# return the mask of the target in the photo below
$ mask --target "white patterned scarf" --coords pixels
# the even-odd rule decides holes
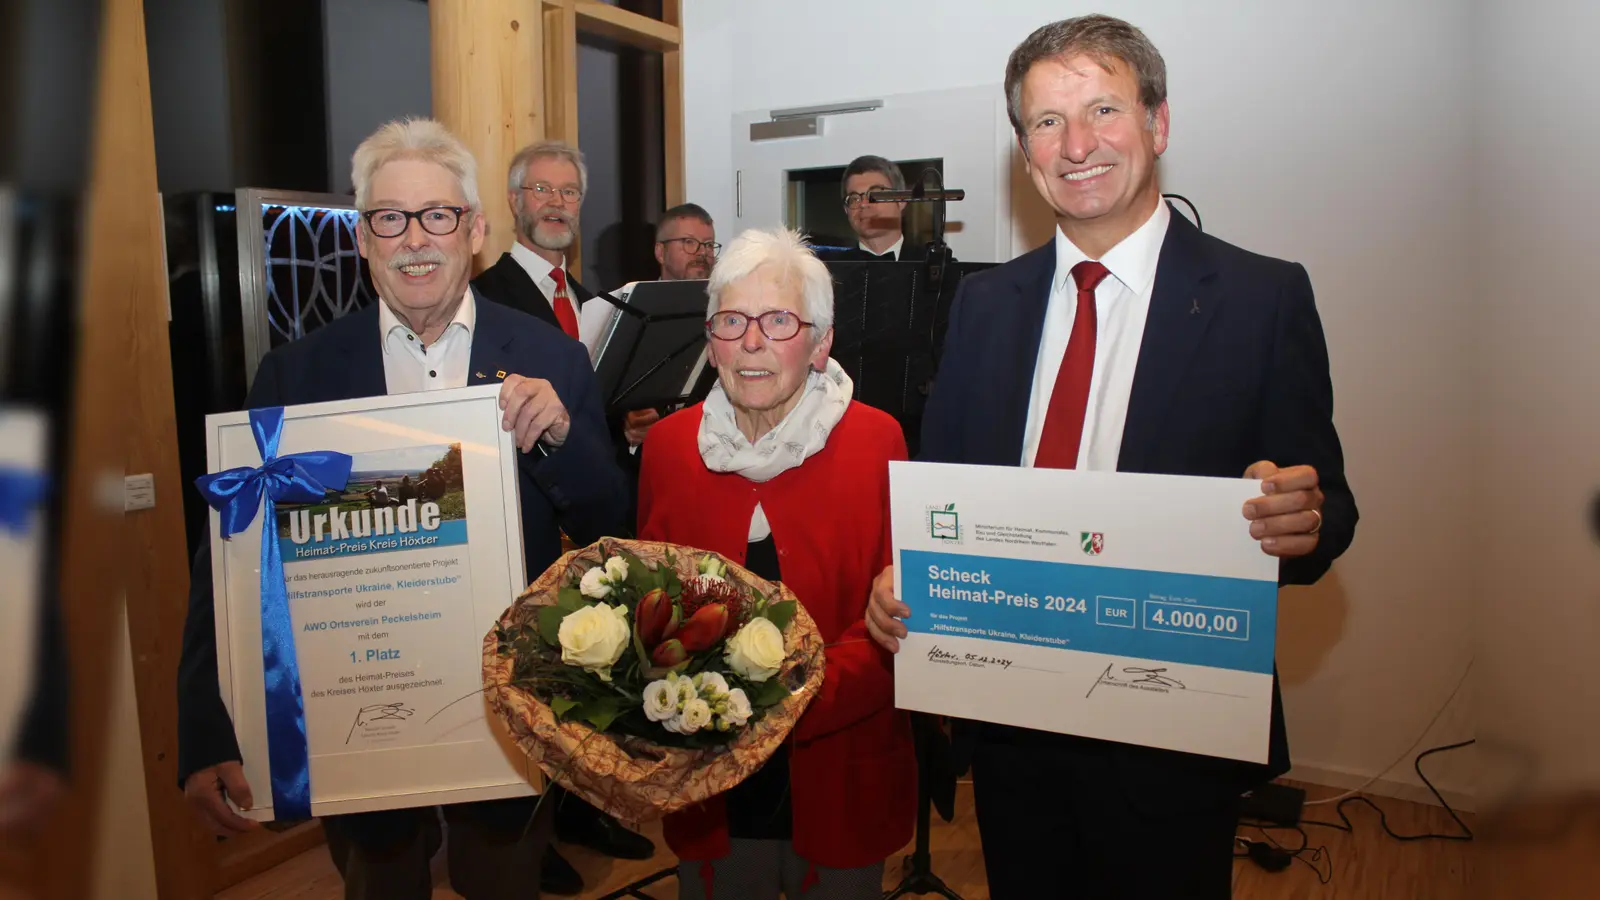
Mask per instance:
[[[823,448],[832,430],[842,418],[853,396],[853,381],[831,357],[823,372],[810,371],[802,388],[802,399],[781,422],[752,444],[738,428],[733,407],[719,381],[705,400],[698,436],[698,444],[702,460],[710,471],[737,474],[755,482],[765,482],[799,465]],[[751,522],[750,541],[762,540],[771,532],[759,504]]]

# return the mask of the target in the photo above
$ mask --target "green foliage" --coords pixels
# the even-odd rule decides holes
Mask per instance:
[[[764,610],[762,615],[773,623],[781,631],[786,628],[797,612],[797,604],[795,600],[775,602]]]
[[[559,626],[569,611],[563,609],[559,606],[545,606],[538,609],[538,632],[545,644],[559,652]]]
[[[776,676],[758,684],[746,685],[747,696],[753,707],[762,709],[776,705],[782,702],[790,696],[792,691]]]

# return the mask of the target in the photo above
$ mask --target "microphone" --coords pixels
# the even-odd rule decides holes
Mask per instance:
[[[919,202],[960,201],[964,199],[965,191],[960,189],[948,189],[926,190],[921,183],[909,190],[878,190],[870,192],[866,198],[871,202]]]

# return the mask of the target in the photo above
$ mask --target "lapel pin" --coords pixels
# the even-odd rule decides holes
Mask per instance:
[[[497,370],[496,375],[497,378],[502,380],[506,377],[507,373],[503,370]]]
[[[474,377],[479,379],[483,379],[486,377],[483,372],[479,371],[474,373]]]
[[[1198,302],[1198,298],[1192,298],[1192,308],[1190,312],[1191,315],[1198,314],[1201,312]]]

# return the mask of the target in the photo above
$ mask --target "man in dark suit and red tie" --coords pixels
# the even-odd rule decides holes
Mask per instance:
[[[487,299],[529,313],[557,327],[574,340],[580,340],[581,306],[594,296],[568,272],[566,252],[576,240],[581,204],[588,187],[588,171],[581,151],[559,140],[544,140],[522,148],[508,166],[508,199],[514,219],[516,243],[493,265],[472,281],[473,290]],[[652,840],[621,825],[617,820],[552,784],[551,799],[557,802],[556,835],[561,842],[579,844],[609,856],[630,859],[647,859],[656,851]],[[551,845],[546,849],[541,875],[544,892],[571,896],[583,891],[582,875]]]
[[[1334,424],[1327,349],[1307,273],[1299,264],[1258,256],[1204,234],[1163,202],[1155,166],[1168,141],[1164,60],[1142,32],[1123,21],[1089,15],[1041,27],[1013,51],[1004,80],[1009,112],[1034,185],[1058,217],[1054,242],[964,281],[953,305],[944,353],[924,419],[920,460],[956,463],[1048,467],[1260,479],[1263,493],[1245,504],[1240,522],[1280,564],[1280,584],[1314,583],[1351,542],[1358,517]],[[1207,899],[1229,897],[1239,794],[1288,770],[1287,742],[1275,683],[1270,762],[1265,766],[983,723],[961,723],[962,741],[971,747],[976,809],[993,900],[1056,896]],[[910,608],[894,598],[891,568],[876,581],[867,619],[873,638],[894,653]]]
[[[593,296],[567,270],[566,252],[576,240],[581,204],[587,189],[588,175],[582,152],[561,141],[547,140],[528,145],[514,156],[508,171],[508,199],[514,218],[516,243],[498,261],[475,278],[471,286],[485,298],[527,312],[558,327],[574,339],[579,339],[580,306]]]

